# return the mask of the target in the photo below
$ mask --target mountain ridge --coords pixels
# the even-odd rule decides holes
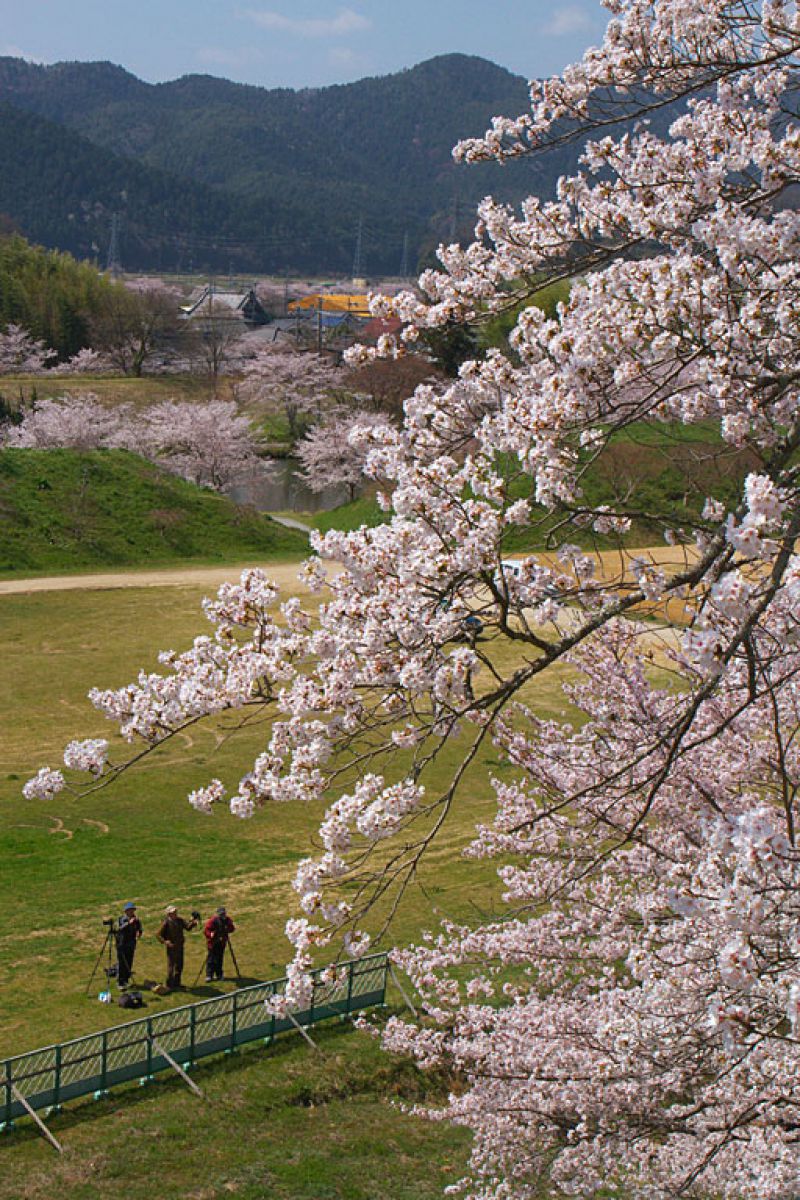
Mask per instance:
[[[360,275],[397,275],[405,258],[411,271],[442,241],[471,237],[475,204],[488,192],[511,204],[530,194],[552,196],[557,176],[575,165],[575,149],[500,166],[491,162],[468,167],[453,161],[451,148],[461,138],[483,134],[495,114],[516,115],[528,105],[528,82],[478,55],[440,55],[397,73],[319,88],[263,88],[199,74],[150,85],[113,62],[37,64],[0,57],[0,103],[5,103],[2,148],[14,164],[15,179],[0,184],[0,206],[38,241],[84,255],[93,243],[103,257],[109,242],[112,211],[122,213],[122,263],[135,269],[199,269],[257,272],[345,272],[356,264],[355,244],[360,243]],[[38,184],[35,163],[48,180],[46,193]],[[65,164],[60,180],[49,167],[54,160]],[[37,196],[38,214],[31,215],[30,196]]]

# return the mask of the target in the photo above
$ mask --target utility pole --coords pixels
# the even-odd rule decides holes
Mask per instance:
[[[107,261],[107,270],[114,278],[118,278],[122,270],[120,261],[119,242],[120,218],[119,212],[112,212],[110,239]]]
[[[353,266],[353,279],[356,280],[362,277],[362,249],[363,227],[363,218],[359,217],[357,229]]]
[[[408,251],[409,247],[408,238],[408,232],[405,231],[403,239],[403,245],[400,269],[400,278],[405,281],[409,275],[409,270]]]

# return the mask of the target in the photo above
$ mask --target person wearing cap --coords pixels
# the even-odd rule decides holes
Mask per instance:
[[[184,948],[185,932],[192,930],[197,926],[197,919],[187,920],[179,915],[177,909],[174,905],[170,905],[165,911],[165,915],[161,925],[156,935],[158,939],[166,948],[167,960],[167,972],[166,987],[177,989],[182,987],[181,979],[184,962]]]
[[[204,932],[207,946],[206,975],[206,982],[223,979],[223,958],[230,934],[235,931],[235,926],[224,907],[219,907],[214,915],[204,924]]]
[[[117,980],[120,987],[127,986],[132,972],[134,956],[137,944],[142,935],[142,925],[136,913],[136,905],[132,902],[127,902],[123,908],[123,912],[117,920],[115,931],[115,936],[117,960]]]

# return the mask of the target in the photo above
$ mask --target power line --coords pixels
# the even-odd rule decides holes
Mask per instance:
[[[353,266],[353,279],[362,277],[362,246],[363,218],[359,217],[356,238]]]

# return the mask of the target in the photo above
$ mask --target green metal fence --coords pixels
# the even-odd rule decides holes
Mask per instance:
[[[185,1067],[208,1055],[228,1051],[244,1043],[260,1039],[268,1041],[281,1032],[310,1026],[325,1019],[384,1003],[388,962],[384,953],[336,965],[334,980],[325,982],[329,973],[322,968],[314,972],[314,990],[308,1009],[291,1013],[293,1019],[271,1015],[265,1006],[270,997],[285,991],[286,978],[257,984],[221,996],[166,1011],[79,1038],[0,1061],[0,1129],[27,1111],[15,1096],[15,1090],[32,1109],[57,1108],[63,1101],[91,1093],[102,1095],[113,1085],[139,1078],[145,1080],[171,1065],[158,1048]]]

